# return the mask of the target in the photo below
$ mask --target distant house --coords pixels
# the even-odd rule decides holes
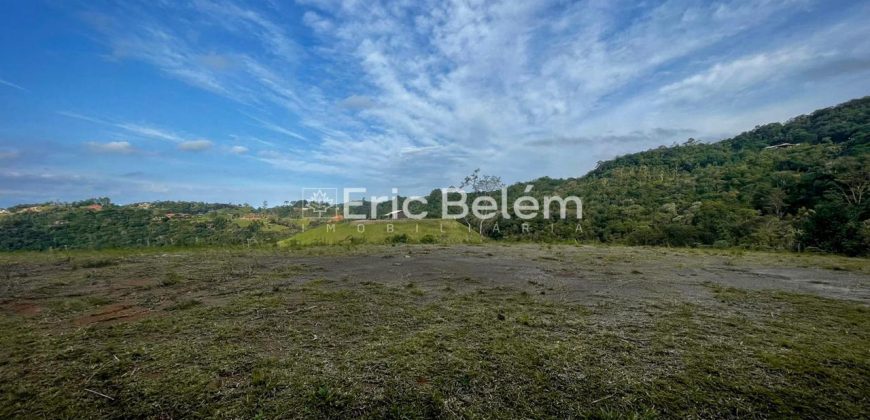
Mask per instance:
[[[92,211],[101,211],[103,208],[104,207],[100,204],[93,204],[83,207],[87,210]]]
[[[772,145],[764,148],[767,149],[775,149],[788,148],[796,146],[800,145],[799,144],[787,143],[780,143],[782,144]]]
[[[383,218],[386,219],[407,219],[407,216],[403,210],[399,210],[391,212],[390,212],[386,214]]]
[[[138,208],[145,209],[150,209],[152,205],[152,204],[148,202],[143,202],[145,203],[138,203],[137,206]]]
[[[4,209],[0,209],[0,214],[9,214],[10,212],[8,210]]]

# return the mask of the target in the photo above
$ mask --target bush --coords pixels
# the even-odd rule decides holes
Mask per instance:
[[[117,264],[117,262],[109,259],[99,259],[93,260],[85,261],[77,265],[77,267],[86,268],[101,268],[111,266]]]
[[[428,235],[424,235],[420,240],[420,243],[425,244],[433,244],[437,243],[437,239],[432,235],[430,234],[426,234]]]
[[[387,243],[390,243],[394,244],[399,243],[407,243],[409,240],[407,234],[402,233],[404,234],[401,234],[393,235],[387,238]]]
[[[166,277],[161,281],[161,285],[166,287],[175,285],[180,283],[182,279],[182,276],[176,273],[168,273]]]

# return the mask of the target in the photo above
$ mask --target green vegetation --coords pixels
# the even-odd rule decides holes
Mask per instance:
[[[535,226],[539,238],[569,238],[640,245],[741,247],[758,249],[819,250],[865,256],[870,250],[870,96],[795,118],[784,124],[769,124],[717,143],[705,144],[691,139],[684,144],[628,155],[601,164],[583,178],[560,180],[545,178],[532,181],[538,194],[578,195],[584,198],[584,233],[577,235],[569,224],[557,223],[551,235],[548,221],[537,219]],[[517,220],[502,220],[501,232],[516,236]],[[521,191],[524,184],[511,187],[513,197]],[[784,143],[798,144],[790,147],[767,148]]]
[[[289,217],[297,215],[287,211],[292,207],[271,209],[267,212],[246,206],[183,202],[159,202],[117,206],[105,198],[72,203],[51,203],[17,206],[10,209],[13,213],[0,218],[0,250],[94,249],[111,248],[272,244],[298,231],[306,221]]]
[[[868,255],[870,245],[870,96],[780,123],[768,124],[718,143],[704,143],[691,139],[683,144],[627,155],[603,163],[584,177],[565,179],[542,178],[508,187],[508,204],[512,204],[530,183],[534,187],[531,193],[540,199],[548,195],[574,195],[584,198],[584,217],[578,230],[576,220],[544,220],[542,216],[527,222],[532,232],[522,232],[522,220],[500,216],[483,222],[470,216],[462,221],[492,239],[599,242],[625,244],[836,252],[849,255]],[[176,245],[273,244],[300,231],[301,207],[289,202],[274,208],[179,202],[150,203],[150,207],[110,205],[105,199],[77,203],[16,206],[0,219],[0,250],[169,246]],[[491,189],[500,187],[500,179],[475,173],[461,184],[475,184],[467,200],[486,194],[501,202],[501,197]],[[411,204],[412,212],[427,211],[430,218],[441,217],[441,191],[432,191],[427,205]],[[294,239],[299,244],[330,243],[334,240],[316,233],[325,227],[314,224],[311,232]],[[389,202],[377,206],[381,215],[388,211]],[[356,240],[352,231],[337,241]],[[85,207],[99,202],[104,206],[98,211]],[[424,241],[409,234],[410,241]],[[370,207],[368,202],[353,212]],[[387,240],[379,237],[368,242]]]
[[[279,242],[279,246],[292,246],[370,243],[374,244],[395,243],[481,243],[482,237],[473,229],[469,231],[468,227],[456,221],[448,220],[433,220],[429,219],[419,220],[403,219],[405,220],[371,220],[359,222],[341,222],[333,224],[321,224],[298,234],[288,239]]]
[[[470,277],[421,282],[414,278],[352,279],[324,272],[319,266],[340,266],[343,259],[306,257],[326,248],[312,248],[298,255],[271,250],[223,251],[196,250],[179,253],[41,253],[5,255],[0,261],[5,279],[0,315],[0,417],[95,418],[115,417],[334,418],[339,417],[654,418],[766,417],[865,418],[870,409],[865,390],[870,389],[870,315],[865,304],[778,291],[749,291],[710,283],[693,298],[587,300],[581,304],[564,302],[555,294],[528,293],[545,281],[497,284]],[[589,261],[604,257],[603,270],[625,260],[646,276],[656,270],[641,251],[593,248]],[[383,260],[382,250],[396,250],[396,255],[431,251],[442,248],[386,248],[366,247],[376,253],[366,261]],[[717,258],[713,253],[676,254],[709,268]],[[557,246],[546,266],[569,257]],[[740,256],[732,269],[743,268]]]
[[[493,239],[597,242],[636,245],[699,246],[704,247],[825,251],[854,255],[868,255],[870,247],[870,96],[780,123],[769,124],[716,143],[704,143],[691,139],[682,144],[627,155],[605,162],[583,177],[564,179],[542,178],[508,187],[507,208],[532,184],[531,194],[543,203],[543,197],[553,195],[582,197],[584,201],[582,231],[578,230],[576,217],[563,221],[554,216],[548,221],[541,216],[529,221],[497,216],[484,222],[468,216],[465,220]],[[415,214],[425,209],[432,218],[441,214],[441,192],[437,190],[428,195],[428,206],[411,204]],[[468,202],[481,195],[489,195],[501,204],[500,194],[485,186],[468,195]],[[498,178],[481,176],[476,172],[469,177],[484,184],[499,184]],[[522,232],[522,223],[528,223],[532,232]],[[569,216],[576,215],[576,208],[569,208]]]

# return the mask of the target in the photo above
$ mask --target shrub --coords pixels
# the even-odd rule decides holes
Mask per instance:
[[[390,243],[396,244],[397,243],[407,243],[409,240],[407,234],[402,233],[404,234],[393,235],[387,238],[387,242]]]
[[[85,261],[79,264],[78,267],[85,268],[101,268],[117,264],[117,262],[109,259],[99,259],[95,260],[91,260]]]

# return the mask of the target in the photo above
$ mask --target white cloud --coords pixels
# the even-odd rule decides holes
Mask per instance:
[[[352,95],[340,101],[339,105],[346,108],[354,110],[364,110],[376,106],[375,102],[370,97],[362,95]]]
[[[332,165],[314,157],[296,153],[284,153],[272,150],[261,151],[257,155],[257,159],[278,168],[303,174],[318,173],[337,175],[341,173],[339,169]]]
[[[733,61],[715,64],[705,71],[692,75],[682,80],[664,86],[659,89],[659,93],[668,99],[698,101],[714,95],[720,95],[728,93],[737,93],[745,89],[762,82],[771,83],[806,65],[820,59],[821,51],[812,53],[803,48],[789,48],[770,53],[762,53],[739,58]]]
[[[132,144],[126,141],[113,141],[104,143],[92,142],[85,143],[89,149],[95,152],[101,153],[130,154],[136,152],[136,150]]]
[[[289,37],[281,26],[268,19],[254,9],[242,7],[230,2],[222,1],[195,0],[194,7],[216,22],[231,30],[253,35],[262,42],[271,54],[284,60],[292,62],[298,58],[299,48],[295,41]]]
[[[317,4],[317,8],[333,16],[331,31],[318,31],[331,46],[329,53],[352,59],[363,71],[364,79],[371,88],[338,101],[340,106],[357,113],[365,125],[360,131],[343,129],[343,135],[324,136],[319,153],[333,155],[331,163],[365,175],[367,166],[380,168],[380,175],[405,168],[400,160],[426,151],[451,150],[454,154],[444,163],[449,169],[434,168],[428,173],[416,171],[422,177],[435,180],[458,176],[464,164],[488,166],[514,180],[548,173],[579,175],[602,156],[566,155],[574,159],[529,150],[525,144],[543,139],[574,139],[560,145],[577,149],[610,139],[633,138],[636,147],[660,140],[661,136],[642,134],[664,127],[642,117],[615,133],[594,124],[602,104],[622,95],[624,103],[632,102],[623,89],[644,92],[635,85],[660,71],[659,67],[707,49],[728,38],[767,23],[775,15],[789,13],[790,2],[770,2],[750,8],[737,3],[720,5],[678,1],[652,6],[637,6],[634,12],[643,17],[629,22],[618,18],[624,6],[606,3],[542,4],[527,2],[454,3],[429,2],[409,7],[383,2]],[[308,16],[309,25],[318,21],[319,14]]]
[[[184,141],[183,137],[171,132],[170,132],[157,128],[140,124],[126,123],[115,124],[115,125],[131,133],[146,137],[175,142],[180,142]]]
[[[76,119],[102,125],[120,128],[134,135],[149,138],[169,141],[174,142],[181,142],[185,140],[183,136],[164,129],[138,123],[120,122],[115,122],[101,118],[81,114],[69,111],[57,111],[57,114]]]
[[[261,127],[271,131],[297,139],[307,141],[308,139],[300,134],[286,128],[259,118],[250,117],[259,123]]]
[[[240,146],[236,145],[238,146],[233,146],[229,149],[230,153],[236,154],[240,155],[245,154],[250,150],[246,147],[244,146]]]
[[[222,71],[230,69],[237,64],[234,58],[230,56],[214,53],[206,53],[198,56],[198,61],[206,67],[218,71]]]
[[[681,0],[624,4],[617,2],[411,2],[301,1],[307,8],[300,19],[317,39],[306,51],[291,38],[287,16],[221,1],[196,0],[192,10],[203,24],[189,31],[241,37],[258,47],[216,52],[203,36],[192,36],[148,15],[130,15],[128,24],[113,28],[100,19],[98,29],[104,32],[115,56],[147,62],[170,76],[238,102],[259,127],[277,133],[304,149],[302,154],[285,150],[263,152],[256,157],[278,168],[312,174],[349,174],[379,181],[410,173],[432,185],[452,182],[470,168],[484,166],[512,181],[543,175],[579,176],[601,158],[679,140],[688,133],[703,139],[737,132],[767,121],[758,118],[783,118],[796,109],[805,111],[858,95],[870,88],[867,77],[854,79],[870,55],[870,31],[865,23],[869,8],[855,5],[848,17],[811,25],[803,23],[827,4],[809,0],[731,1],[709,2]],[[185,136],[132,123],[119,126],[143,136],[185,143]],[[812,78],[812,88],[802,91],[794,86],[809,86],[808,73],[836,67],[838,72]],[[257,141],[271,147],[282,142]],[[169,4],[188,13],[186,5]]]
[[[92,122],[92,123],[108,125],[113,125],[113,124],[98,118],[80,114],[75,112],[67,111],[60,111],[55,112],[60,115],[84,121]]]
[[[29,92],[29,90],[19,85],[6,80],[0,79],[0,85],[2,85],[10,87],[21,91],[28,92]]]
[[[303,16],[303,22],[310,27],[316,31],[321,32],[329,32],[334,28],[334,24],[330,20],[325,18],[317,13],[313,11],[306,11]]]
[[[204,151],[209,149],[213,147],[213,142],[208,140],[202,139],[200,140],[183,141],[178,144],[178,149],[182,151],[186,151],[195,152]]]

